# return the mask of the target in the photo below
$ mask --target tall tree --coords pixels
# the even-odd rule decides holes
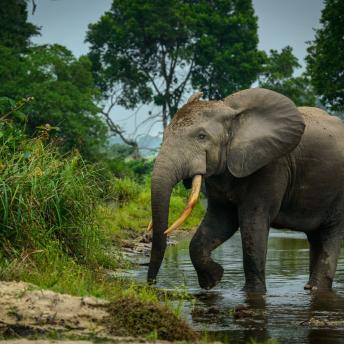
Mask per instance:
[[[276,91],[289,97],[299,106],[305,105],[310,106],[314,106],[316,102],[316,97],[308,76],[303,74],[299,76],[294,76],[295,70],[301,67],[290,46],[287,46],[279,52],[276,50],[270,50],[270,54],[266,58],[266,60],[259,78],[259,86]]]
[[[105,142],[107,129],[103,122],[98,116],[100,110],[95,104],[99,98],[99,93],[94,84],[91,68],[91,63],[85,55],[76,59],[70,51],[61,45],[48,45],[28,48],[26,53],[19,56],[11,49],[1,46],[0,47],[0,97],[7,97],[17,101],[23,98],[34,97],[34,101],[25,107],[25,112],[28,116],[26,127],[28,132],[32,134],[36,132],[38,128],[49,124],[48,128],[56,127],[59,129],[51,132],[51,136],[57,138],[63,150],[68,151],[76,147],[86,158],[95,158],[98,147]]]
[[[28,22],[27,1],[25,0],[0,0],[0,44],[7,47],[21,51],[25,50],[28,46],[31,37],[39,34],[39,28],[31,23]]]
[[[343,112],[344,110],[344,14],[344,0],[324,0],[325,6],[322,12],[320,22],[322,26],[316,31],[315,38],[308,48],[308,55],[306,58],[308,65],[307,70],[311,77],[312,82],[316,91],[321,97],[322,103],[330,108],[330,109]]]
[[[150,118],[161,120],[164,128],[168,124],[187,93],[191,92],[193,88],[201,89],[210,99],[218,99],[240,89],[249,87],[257,78],[263,55],[257,48],[258,41],[257,30],[257,19],[254,13],[251,0],[223,0],[215,1],[197,0],[114,0],[110,10],[106,12],[97,23],[90,25],[86,40],[90,43],[90,57],[93,63],[96,81],[108,99],[115,99],[116,103],[127,108],[134,108],[140,104],[152,104],[161,110]]]

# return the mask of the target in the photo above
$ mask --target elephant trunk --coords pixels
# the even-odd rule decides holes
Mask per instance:
[[[205,155],[191,161],[184,153],[183,150],[179,150],[175,149],[173,155],[169,146],[164,146],[161,150],[159,155],[156,160],[152,175],[151,190],[152,221],[149,227],[153,229],[152,242],[152,246],[148,274],[148,282],[153,283],[156,279],[160,267],[163,259],[166,247],[167,235],[183,223],[189,215],[196,204],[200,191],[202,177],[206,172]],[[169,207],[171,194],[174,186],[183,179],[193,177],[193,187],[186,207],[181,215],[178,219],[172,226],[168,228]]]
[[[152,246],[148,274],[148,283],[154,283],[163,259],[166,247],[166,243],[167,237],[164,233],[168,226],[168,220],[170,199],[173,187],[180,180],[182,176],[178,176],[173,165],[165,161],[158,156],[153,172],[151,186],[152,226],[153,231],[152,242]]]

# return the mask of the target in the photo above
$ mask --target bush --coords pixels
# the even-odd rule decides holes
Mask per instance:
[[[113,199],[120,205],[126,204],[127,203],[137,198],[141,190],[141,188],[139,184],[134,180],[127,177],[126,177],[122,179],[116,178],[115,179],[113,183]]]
[[[41,139],[28,139],[21,137],[19,141],[17,130],[9,124],[2,122],[3,132],[0,141],[0,250],[3,256],[14,256],[26,252],[60,250],[83,263],[91,263],[99,252],[101,252],[102,234],[96,223],[95,210],[98,200],[100,189],[97,183],[97,173],[88,167],[76,151],[63,157],[51,145],[45,146]]]
[[[119,158],[115,158],[109,159],[104,157],[102,161],[99,164],[99,168],[103,170],[104,174],[109,177],[114,176],[118,178],[122,178],[127,177],[135,180],[142,183],[147,176],[151,175],[153,168],[154,160],[143,159],[135,160],[126,160]]]

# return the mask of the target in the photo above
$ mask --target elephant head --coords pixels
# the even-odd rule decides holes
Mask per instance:
[[[166,235],[183,222],[191,211],[199,194],[201,179],[214,175],[222,174],[228,167],[230,174],[237,178],[243,178],[255,172],[273,160],[291,152],[299,143],[304,130],[304,123],[303,118],[292,101],[285,96],[269,90],[257,88],[238,92],[226,98],[222,101],[200,101],[201,93],[196,93],[188,101],[175,115],[169,126],[165,130],[162,147],[154,165],[151,188],[153,239],[148,275],[148,282],[154,282],[164,255],[166,244]],[[174,185],[180,181],[189,178],[193,178],[193,187],[189,201],[181,217],[168,229],[168,218],[170,197]]]

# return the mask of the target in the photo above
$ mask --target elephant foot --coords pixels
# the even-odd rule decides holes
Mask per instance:
[[[317,290],[318,289],[317,286],[312,286],[311,284],[307,283],[304,285],[304,290]]]
[[[304,289],[307,290],[315,291],[319,290],[323,291],[327,291],[332,289],[332,280],[328,278],[324,278],[320,280],[315,280],[311,279],[308,283],[305,284]]]
[[[200,287],[207,290],[211,289],[219,283],[222,278],[224,270],[223,270],[222,266],[212,261],[206,266],[206,268],[202,267],[201,269],[196,269],[197,273]]]
[[[303,288],[306,290],[317,291],[315,290],[327,291],[332,289],[332,283],[327,282],[325,283],[313,283],[309,282],[305,284]]]
[[[243,288],[242,287],[242,291],[249,293],[254,293],[261,294],[266,292],[265,276],[263,273],[259,274],[250,273],[246,273],[245,276],[245,284]]]
[[[257,284],[245,284],[245,285],[242,290],[247,293],[254,293],[261,294],[266,293],[266,286],[260,283],[255,283]]]

